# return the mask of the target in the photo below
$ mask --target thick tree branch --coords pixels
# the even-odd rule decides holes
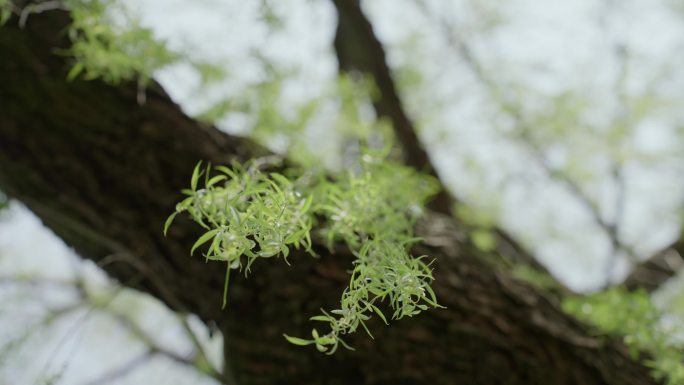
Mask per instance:
[[[224,265],[187,256],[199,229],[188,220],[179,219],[165,239],[160,232],[164,221],[180,197],[179,190],[187,186],[192,167],[200,159],[220,163],[263,155],[263,151],[246,140],[232,137],[190,120],[161,90],[149,90],[145,105],[138,105],[136,83],[112,87],[97,81],[65,81],[67,67],[64,57],[54,55],[55,47],[66,47],[61,33],[69,19],[65,13],[54,11],[32,16],[23,31],[13,18],[0,34],[0,188],[24,203],[83,257],[102,262],[109,275],[160,298],[175,310],[193,312],[206,321],[215,320],[225,334],[231,368],[240,384],[493,384],[553,385],[557,384],[614,385],[655,384],[645,367],[629,358],[625,346],[613,339],[594,339],[590,330],[562,312],[556,302],[545,294],[483,264],[483,253],[453,236],[457,226],[450,218],[431,213],[417,230],[426,241],[413,251],[435,257],[435,290],[444,308],[386,326],[374,319],[369,325],[375,341],[359,332],[348,339],[356,351],[341,351],[332,357],[286,343],[281,334],[306,335],[314,325],[307,319],[321,308],[337,308],[342,290],[349,278],[352,256],[340,249],[333,256],[318,241],[315,246],[321,258],[315,259],[303,254],[290,255],[291,267],[278,260],[254,264],[250,278],[238,276],[231,283],[228,309],[221,311]],[[144,279],[129,281],[130,277],[142,274]]]
[[[678,240],[649,259],[637,265],[625,280],[624,285],[630,289],[634,290],[640,288],[650,292],[657,290],[663,284],[678,273],[684,266],[684,237],[680,237]]]

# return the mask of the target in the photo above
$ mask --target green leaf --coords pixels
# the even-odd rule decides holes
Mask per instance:
[[[310,345],[315,343],[315,341],[311,340],[307,340],[300,338],[289,336],[285,334],[283,334],[287,341],[295,345],[301,346],[305,346]]]
[[[304,213],[308,212],[309,208],[310,208],[313,201],[313,195],[309,195],[305,200],[303,205],[301,209],[301,212]]]
[[[209,260],[210,256],[216,255],[220,252],[219,247],[221,239],[220,237],[214,237],[214,238],[206,254],[206,255]],[[220,256],[224,258],[210,258],[216,260],[222,260],[227,258]]]
[[[388,324],[388,323],[384,315],[379,308],[372,304],[370,304],[370,305],[375,312],[383,321],[387,326]]]
[[[232,179],[233,179],[237,178],[237,174],[232,170],[229,168],[225,166],[215,166],[215,170],[216,169],[222,172],[227,175]]]
[[[374,337],[363,321],[360,322],[360,323],[367,333],[371,338],[372,339],[374,339]]]
[[[486,252],[492,251],[496,246],[496,240],[494,236],[490,231],[486,230],[476,230],[471,233],[471,238],[475,246],[479,249]]]
[[[287,186],[291,185],[291,181],[289,179],[282,175],[278,173],[269,173],[270,177],[274,179],[282,186]]]
[[[269,179],[266,179],[266,182],[276,191],[279,196],[283,197],[284,195],[283,191],[282,190],[278,185],[278,184],[273,181]]]
[[[180,212],[176,211],[169,216],[165,222],[163,230],[164,237],[165,235],[166,237],[168,229],[172,223],[175,218],[179,213]]]
[[[203,170],[203,175],[204,173],[205,179],[204,177],[205,187],[206,187],[209,181],[210,171],[211,173],[211,166],[212,168],[211,162],[208,162],[208,164],[205,170]]]
[[[239,228],[241,225],[241,221],[239,212],[237,211],[235,207],[231,206],[229,206],[229,210],[234,219],[236,223],[234,224],[237,225]]]
[[[216,229],[210,230],[200,237],[195,243],[192,247],[191,250],[190,254],[192,255],[197,248],[211,239],[222,229]]]
[[[443,306],[438,304],[436,296],[431,286],[427,285],[424,287],[429,294],[431,298],[424,297],[424,300],[430,304],[435,307],[442,308],[446,308]]]
[[[85,68],[84,64],[81,62],[76,62],[71,68],[67,75],[67,81],[72,81],[78,77],[78,76]]]
[[[196,192],[199,178],[201,175],[200,167],[202,162],[200,160],[195,167],[191,178],[191,189]]]
[[[208,188],[212,187],[215,184],[223,180],[227,179],[226,175],[216,175],[207,181],[205,187]]]
[[[338,337],[337,342],[338,342],[343,345],[346,349],[353,351],[356,349],[352,347],[345,342],[345,341]]]

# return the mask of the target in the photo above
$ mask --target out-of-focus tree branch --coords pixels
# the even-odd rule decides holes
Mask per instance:
[[[611,173],[616,191],[614,215],[611,219],[604,218],[599,207],[579,183],[566,173],[552,165],[542,149],[531,136],[530,125],[516,101],[504,97],[496,81],[480,62],[467,42],[452,24],[441,18],[431,14],[422,2],[416,2],[426,18],[436,21],[443,31],[449,43],[460,56],[475,78],[489,95],[491,100],[499,105],[501,111],[510,117],[514,125],[515,139],[526,148],[539,167],[550,179],[559,183],[583,206],[596,226],[604,232],[611,245],[605,271],[607,285],[611,284],[610,279],[616,256],[622,253],[633,263],[637,264],[640,258],[634,249],[620,237],[620,225],[623,215],[626,197],[626,186],[623,165],[617,160],[613,160]],[[618,72],[614,86],[618,106],[611,124],[618,125],[630,124],[627,97],[624,87],[628,76],[628,50],[622,42],[618,41],[614,44],[614,52],[618,68]],[[638,279],[645,279],[643,286],[653,289],[654,279],[645,280],[648,274],[656,274],[662,278],[665,271],[671,271],[672,264],[664,264],[664,253],[658,253],[653,263],[648,263],[642,267],[638,265],[629,283],[638,286]]]
[[[76,289],[77,297],[74,302],[49,310],[39,323],[27,329],[4,345],[3,350],[6,355],[27,341],[39,330],[47,330],[56,322],[68,315],[80,310],[87,311],[60,339],[60,345],[70,338],[71,334],[92,316],[97,311],[102,312],[114,320],[146,347],[145,352],[132,358],[122,365],[104,374],[100,378],[87,382],[88,385],[103,384],[108,383],[126,375],[143,365],[154,355],[162,356],[185,366],[194,367],[201,360],[203,369],[197,371],[215,380],[228,384],[220,371],[212,366],[207,354],[197,336],[189,325],[187,317],[179,316],[178,321],[181,325],[187,337],[191,341],[194,351],[184,355],[159,345],[152,336],[137,323],[128,316],[116,311],[109,306],[125,287],[116,285],[106,288],[107,292],[104,298],[88,289],[81,271],[77,269],[75,279],[69,280],[36,277],[4,276],[0,277],[0,284],[5,286],[14,285],[30,286],[37,288]],[[48,361],[46,368],[50,365]]]
[[[109,383],[127,375],[142,365],[148,362],[153,355],[153,350],[147,350],[142,353],[133,357],[120,366],[106,373],[100,377],[84,384],[85,385],[103,385]]]
[[[438,177],[437,173],[418,137],[413,123],[405,111],[401,99],[395,86],[382,44],[376,36],[370,22],[363,13],[359,0],[333,0],[338,16],[338,24],[334,41],[334,45],[338,61],[340,72],[347,73],[357,72],[372,77],[379,94],[372,102],[378,118],[388,119],[392,124],[394,131],[404,153],[406,163],[416,169]],[[451,216],[453,199],[443,188],[437,197],[433,200],[431,209]]]
[[[391,71],[387,63],[384,47],[375,34],[370,22],[361,9],[361,2],[357,0],[332,0],[338,12],[338,24],[334,42],[340,73],[358,72],[372,77],[379,92],[373,104],[378,117],[387,119],[391,122],[398,140],[406,156],[406,163],[418,170],[427,172],[439,179],[437,173],[417,135],[415,126],[406,112],[393,79]],[[490,229],[495,239],[495,249],[507,261],[529,266],[547,276],[552,276],[532,255],[509,234],[502,229],[495,227]],[[431,202],[430,209],[449,216],[453,215],[453,207],[457,200],[447,192],[445,185],[438,196]],[[556,281],[556,286],[562,291],[569,290]]]

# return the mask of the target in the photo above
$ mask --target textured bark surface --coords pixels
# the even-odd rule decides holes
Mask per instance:
[[[161,233],[162,225],[189,180],[190,171],[199,159],[223,164],[231,159],[244,160],[264,152],[259,147],[190,120],[161,90],[149,90],[145,105],[137,105],[135,84],[112,87],[99,82],[65,81],[67,66],[63,57],[55,55],[55,47],[64,46],[60,36],[68,20],[63,12],[48,12],[30,17],[27,27],[21,31],[14,20],[0,30],[0,189],[23,202],[82,256],[100,263],[109,274],[125,284],[153,294],[174,309],[193,312],[205,320],[215,320],[227,336],[227,351],[232,371],[240,384],[562,384],[653,384],[645,367],[629,359],[623,345],[613,340],[592,338],[589,329],[563,313],[551,297],[486,266],[476,251],[466,244],[452,220],[435,214],[428,217],[417,229],[427,241],[415,251],[435,257],[435,290],[444,308],[385,326],[376,321],[369,324],[375,341],[360,332],[348,340],[357,350],[341,351],[332,357],[286,343],[281,334],[306,335],[314,325],[306,319],[322,308],[335,308],[347,279],[351,258],[343,252],[331,255],[319,247],[320,259],[294,254],[291,267],[278,260],[254,265],[251,277],[232,280],[227,310],[220,311],[224,266],[187,255],[198,229],[187,220],[178,220],[165,239]]]

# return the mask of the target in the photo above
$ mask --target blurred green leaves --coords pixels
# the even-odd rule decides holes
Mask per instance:
[[[624,341],[634,359],[644,359],[640,352],[645,352],[649,354],[644,363],[651,368],[655,378],[664,380],[666,385],[679,385],[684,384],[684,353],[681,348],[672,337],[672,331],[665,328],[662,323],[662,312],[657,309],[652,302],[649,294],[642,290],[631,292],[622,287],[615,287],[604,291],[584,297],[567,298],[563,304],[564,310],[583,320],[594,324],[604,333],[623,336]]]
[[[0,0],[0,26],[4,25],[9,19],[11,15],[14,8],[14,7],[13,3],[9,0]]]
[[[118,84],[124,81],[136,80],[141,87],[145,87],[152,78],[153,72],[180,59],[181,55],[168,49],[165,43],[155,38],[151,30],[143,27],[119,4],[114,0],[69,0],[68,4],[73,20],[68,32],[73,44],[68,53],[76,60],[67,77],[71,80],[81,76],[88,80],[99,78],[111,84]]]
[[[151,29],[144,27],[138,19],[134,17],[122,3],[117,0],[67,0],[66,4],[71,14],[72,23],[67,31],[73,45],[64,53],[73,58],[73,64],[67,76],[68,80],[79,78],[87,80],[100,79],[114,86],[127,81],[136,81],[140,90],[139,101],[144,101],[144,91],[151,81],[155,72],[170,65],[183,61],[189,63],[198,72],[204,85],[209,82],[225,75],[224,70],[216,65],[193,59],[183,53],[170,49],[166,43],[155,36]]]

